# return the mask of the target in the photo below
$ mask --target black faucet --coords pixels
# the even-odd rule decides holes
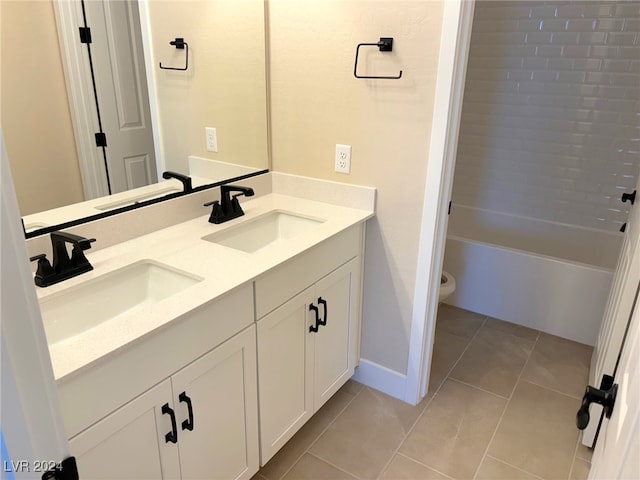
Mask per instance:
[[[91,248],[91,244],[96,239],[89,239],[63,231],[57,231],[50,234],[52,244],[53,260],[53,266],[46,257],[46,254],[40,254],[30,258],[31,261],[38,261],[38,265],[34,280],[36,285],[42,287],[46,287],[89,271],[93,270],[92,266],[84,255],[83,251]],[[67,242],[73,245],[71,257],[70,258],[66,246]]]
[[[209,220],[210,223],[219,224],[244,215],[244,213],[237,197],[243,195],[249,197],[254,195],[254,192],[252,188],[232,185],[223,185],[220,187],[221,197],[221,201],[215,201],[204,204],[204,206],[212,206],[212,211]],[[231,196],[229,192],[239,192],[241,193]]]
[[[173,178],[179,180],[183,185],[183,192],[186,193],[192,192],[193,189],[192,184],[192,179],[188,176],[171,171],[166,171],[161,175],[165,179]]]

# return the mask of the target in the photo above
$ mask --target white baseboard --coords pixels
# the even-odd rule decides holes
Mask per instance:
[[[365,359],[360,359],[359,366],[356,368],[353,380],[398,399],[405,401],[406,375],[397,372]]]

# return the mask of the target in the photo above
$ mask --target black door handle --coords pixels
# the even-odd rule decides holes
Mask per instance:
[[[632,193],[623,193],[621,199],[623,203],[625,203],[629,200],[632,206],[634,204],[637,192],[635,189]]]
[[[163,415],[166,414],[170,415],[171,423],[172,427],[172,431],[165,435],[165,443],[177,443],[177,428],[175,414],[174,410],[170,408],[168,402],[162,406],[161,411]]]
[[[315,314],[315,324],[309,327],[309,331],[317,334],[320,323],[319,311],[318,307],[310,303],[309,307],[309,311],[313,311]]]
[[[618,385],[613,383],[614,378],[608,375],[603,375],[602,381],[599,389],[587,385],[581,406],[576,415],[576,423],[578,429],[583,430],[587,427],[590,419],[589,410],[591,403],[596,403],[603,406],[606,417],[610,418],[612,413],[617,393]]]
[[[327,304],[326,300],[322,299],[322,297],[319,297],[317,301],[318,303],[319,304],[323,306],[323,319],[319,321],[319,325],[324,326],[327,324]]]
[[[192,402],[190,398],[186,394],[186,392],[182,392],[179,396],[179,401],[187,404],[188,412],[188,416],[189,416],[188,420],[184,420],[181,425],[182,430],[187,430],[192,431],[194,427],[194,422]]]

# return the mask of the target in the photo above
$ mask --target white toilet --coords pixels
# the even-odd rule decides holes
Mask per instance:
[[[456,285],[455,278],[450,274],[448,272],[442,271],[440,286],[439,291],[439,303],[441,303],[455,291]]]

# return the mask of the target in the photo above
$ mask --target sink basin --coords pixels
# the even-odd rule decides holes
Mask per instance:
[[[182,189],[178,187],[165,187],[145,194],[133,195],[120,200],[100,205],[96,205],[95,208],[99,210],[106,211],[138,203],[144,201],[162,197],[169,194],[182,191]]]
[[[313,227],[324,222],[324,219],[303,216],[284,211],[276,210],[230,228],[222,232],[216,233],[203,237],[204,240],[249,253],[253,253],[267,246],[283,240],[291,239]]]
[[[143,260],[114,271],[43,299],[40,304],[46,334],[49,345],[71,338],[105,322],[132,312],[142,307],[165,299],[201,281],[203,279],[154,261]]]

